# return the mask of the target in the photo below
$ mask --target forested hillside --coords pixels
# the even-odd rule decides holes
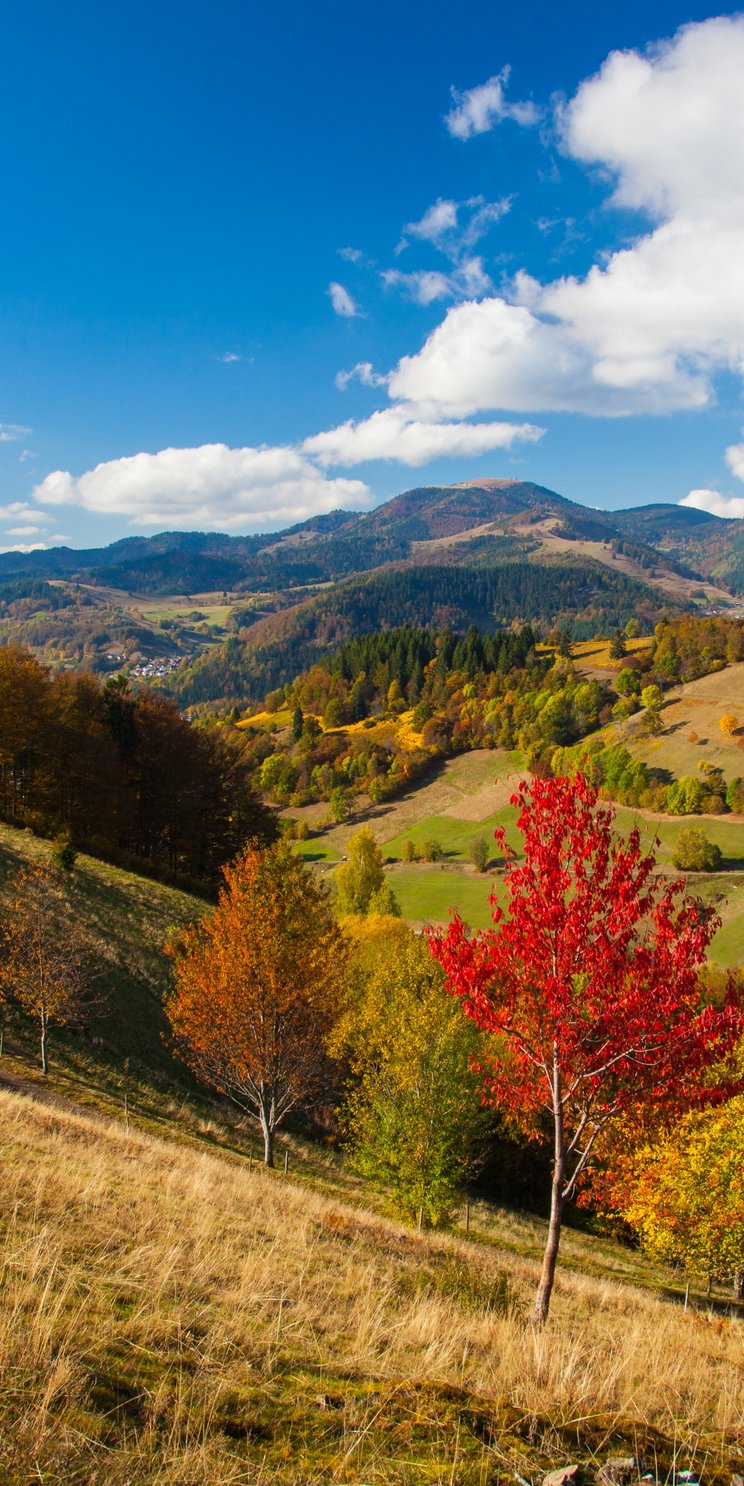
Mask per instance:
[[[623,626],[629,619],[640,616],[649,628],[669,605],[659,603],[659,596],[651,589],[592,562],[538,566],[521,560],[480,569],[451,567],[407,567],[352,580],[280,614],[241,628],[238,634],[179,670],[172,682],[174,692],[183,704],[260,698],[350,636],[403,625],[466,628],[471,624],[493,630],[510,624],[540,621],[547,627],[569,621],[576,639]]]
[[[13,825],[27,826],[42,835],[62,837],[94,854],[200,888],[213,884],[221,868],[251,835],[269,839],[275,833],[273,819],[254,795],[244,741],[230,728],[210,729],[189,725],[172,701],[145,688],[134,694],[122,678],[103,684],[89,674],[51,674],[27,653],[0,647],[0,818]]]

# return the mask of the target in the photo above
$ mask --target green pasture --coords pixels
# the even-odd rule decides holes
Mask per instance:
[[[427,840],[438,841],[446,857],[466,860],[471,842],[484,836],[492,850],[493,856],[497,857],[497,849],[493,837],[495,829],[500,826],[506,830],[509,844],[516,846],[518,838],[515,827],[516,813],[513,807],[507,806],[479,821],[469,821],[447,816],[432,815],[421,820],[382,845],[384,856],[401,860],[404,841],[411,840],[419,850]]]
[[[341,854],[327,836],[318,836],[292,842],[293,849],[308,862],[327,863],[338,863],[341,859]]]
[[[625,833],[637,825],[641,831],[643,845],[651,848],[653,841],[659,841],[654,850],[661,866],[673,866],[673,856],[676,843],[681,833],[692,828],[702,830],[710,841],[719,846],[723,856],[723,866],[735,869],[744,868],[744,824],[739,820],[726,817],[701,817],[692,815],[657,819],[649,819],[642,813],[621,807],[617,807],[616,826]]]
[[[429,868],[412,867],[388,872],[386,878],[398,899],[403,917],[413,922],[437,924],[447,924],[452,910],[457,909],[472,929],[484,928],[492,922],[488,900],[493,881],[491,874],[472,874],[433,867]]]

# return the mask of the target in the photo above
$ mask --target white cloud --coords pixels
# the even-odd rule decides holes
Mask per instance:
[[[744,497],[726,496],[717,491],[709,489],[694,489],[678,503],[682,506],[689,507],[703,511],[716,516],[731,519],[739,519],[744,518]]]
[[[218,360],[224,364],[230,364],[239,362],[243,359],[242,356],[234,352],[229,351],[218,356]]]
[[[435,270],[415,270],[407,273],[399,270],[385,270],[381,276],[386,287],[396,289],[417,304],[424,306],[440,301],[471,298],[488,292],[493,287],[492,282],[485,270],[481,257],[474,257],[466,260],[450,272]]]
[[[28,554],[37,551],[48,550],[44,543],[34,543],[30,544],[22,543],[8,546],[0,545],[0,554],[9,553]]]
[[[8,423],[0,423],[0,443],[6,443],[15,442],[33,432],[30,428],[19,425]]]
[[[0,507],[0,521],[29,519],[35,522],[47,522],[48,518],[35,507],[26,501],[16,501]]]
[[[510,74],[510,67],[504,67],[500,73],[492,77],[482,84],[464,92],[459,92],[453,87],[451,91],[455,106],[445,117],[445,123],[451,135],[462,140],[467,140],[475,135],[488,132],[505,119],[511,119],[522,125],[533,125],[539,121],[540,111],[530,102],[508,103],[504,95],[504,89]]]
[[[345,391],[351,382],[358,381],[362,386],[375,387],[387,385],[387,376],[375,372],[372,362],[359,362],[351,369],[347,371],[339,371],[334,379],[335,385],[339,391]]]
[[[183,527],[245,531],[273,530],[335,508],[360,509],[372,503],[369,488],[358,480],[325,477],[300,451],[288,447],[230,448],[221,443],[186,449],[166,449],[154,454],[142,453],[103,463],[77,478],[62,470],[51,472],[32,492],[40,506],[76,506],[101,515],[127,515],[132,526]]]
[[[596,378],[590,352],[562,325],[543,322],[526,306],[494,297],[452,307],[417,355],[403,358],[389,378],[390,396],[414,405],[427,417],[466,417],[480,410],[508,409],[512,411],[576,411],[607,415],[636,412],[663,412],[681,405],[680,377],[673,376],[670,391],[658,372],[639,385],[620,388]],[[692,376],[687,381],[686,406],[695,407],[705,402],[705,388]]]
[[[362,262],[365,256],[362,250],[354,247],[342,247],[337,250],[340,257],[345,261],[351,262],[356,265]]]
[[[26,537],[44,535],[43,528],[43,524],[37,524],[24,525],[8,528],[3,534],[3,536],[20,537]]]
[[[410,239],[428,243],[448,257],[453,264],[459,263],[463,258],[511,208],[513,198],[507,197],[494,201],[488,201],[481,195],[461,201],[440,198],[426,210],[420,220],[407,223],[395,251],[398,255],[410,246]]]
[[[400,251],[407,246],[407,236],[430,242],[438,246],[452,233],[457,230],[459,203],[452,200],[439,198],[433,205],[429,207],[419,221],[407,223],[403,230],[403,235],[396,251]]]
[[[726,460],[733,474],[739,479],[744,481],[744,443],[729,446],[726,451]]]
[[[536,442],[544,431],[529,424],[493,423],[440,423],[420,420],[406,407],[395,407],[376,412],[361,422],[348,421],[336,428],[305,439],[302,451],[322,464],[346,467],[372,460],[394,460],[409,466],[419,466],[440,457],[471,457],[496,449],[508,449],[516,442]]]
[[[330,297],[334,312],[341,317],[350,318],[358,317],[361,313],[353,297],[344,286],[336,282],[331,282],[327,291]]]
[[[730,16],[685,26],[676,36],[646,52],[613,53],[560,112],[564,150],[585,164],[598,167],[612,181],[611,203],[642,210],[653,222],[631,245],[598,260],[584,277],[566,277],[544,285],[518,275],[511,292],[451,309],[417,355],[404,358],[390,377],[391,396],[417,403],[429,416],[467,416],[482,410],[571,410],[600,415],[702,408],[714,399],[716,373],[732,370],[744,376],[744,93],[744,16]],[[497,115],[504,77],[492,91],[463,112],[458,126],[466,137]]]

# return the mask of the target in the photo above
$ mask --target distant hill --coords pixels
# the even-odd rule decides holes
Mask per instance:
[[[739,580],[737,564],[729,559],[744,549],[744,522],[730,522],[687,507],[657,504],[610,512],[590,509],[535,483],[493,478],[447,486],[425,486],[406,491],[366,513],[335,512],[303,522],[283,531],[254,536],[230,536],[220,533],[166,532],[150,537],[129,537],[103,548],[80,551],[63,547],[44,552],[0,554],[0,578],[29,577],[72,578],[141,595],[181,594],[220,589],[253,593],[335,581],[388,564],[419,560],[419,543],[440,543],[456,549],[441,560],[470,561],[460,549],[472,541],[511,538],[526,555],[542,551],[547,522],[554,537],[608,545],[629,540],[639,544],[638,552],[626,554],[649,568],[661,560],[683,568],[691,578],[715,577],[719,567],[724,577],[727,561]]]
[[[357,630],[403,623],[493,626],[519,619],[550,624],[573,620],[576,635],[588,635],[637,615],[649,628],[663,613],[698,607],[726,611],[744,591],[744,522],[730,522],[687,507],[658,504],[611,512],[588,508],[534,482],[485,477],[448,486],[428,485],[405,491],[366,513],[335,511],[269,534],[242,536],[203,532],[170,532],[125,538],[105,548],[0,554],[0,643],[24,643],[52,664],[169,677],[183,701],[245,700],[281,683],[327,646]],[[38,585],[21,604],[1,595],[23,582]]]
[[[280,613],[249,623],[235,636],[205,652],[173,674],[169,684],[183,704],[258,699],[295,676],[349,636],[409,624],[465,630],[472,623],[488,631],[517,622],[540,621],[547,625],[570,621],[576,639],[624,625],[631,616],[641,617],[649,628],[661,612],[658,594],[651,588],[593,562],[567,562],[543,566],[521,561],[500,563],[485,568],[405,566],[349,580]]]

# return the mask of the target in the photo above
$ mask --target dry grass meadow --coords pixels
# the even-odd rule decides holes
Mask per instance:
[[[728,1486],[744,1446],[744,1352],[741,1320],[689,1308],[649,1287],[656,1274],[613,1245],[570,1234],[549,1328],[537,1334],[524,1321],[537,1267],[524,1245],[540,1232],[516,1217],[488,1240],[415,1234],[303,1184],[228,1160],[2,1091],[0,1098],[2,1141],[2,1306],[0,1310],[0,1479],[4,1486],[231,1486],[235,1483],[439,1483],[447,1486],[538,1480],[545,1469],[575,1458],[595,1462],[611,1454],[640,1452],[661,1480],[689,1466]],[[592,1256],[592,1273],[573,1267]]]

